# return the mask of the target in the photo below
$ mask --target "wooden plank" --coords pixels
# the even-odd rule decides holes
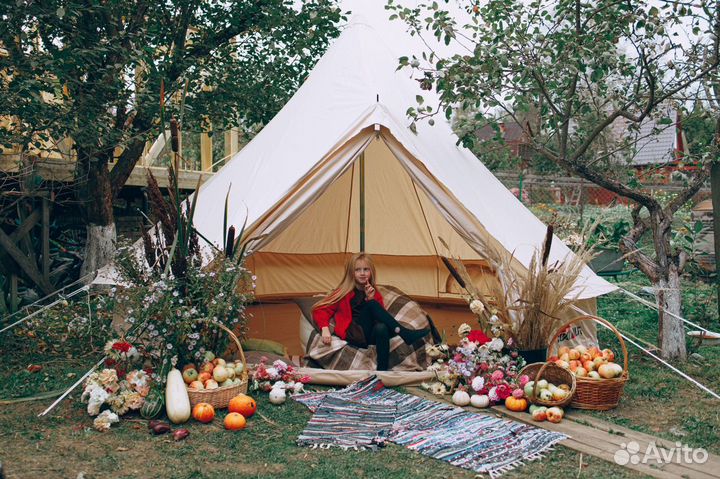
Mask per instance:
[[[661,440],[648,434],[645,439],[638,436],[630,437],[611,433],[573,420],[575,411],[571,410],[563,421],[558,424],[546,422],[539,423],[532,420],[528,413],[518,413],[512,412],[501,406],[494,406],[493,409],[502,414],[522,422],[546,429],[562,432],[572,437],[573,443],[580,443],[594,448],[598,453],[598,457],[609,458],[609,462],[614,462],[614,454],[630,441],[634,441],[639,444],[641,458],[647,450],[650,443],[654,442],[662,455],[663,449],[671,449],[676,446],[671,442],[667,448],[661,446]],[[663,463],[649,462],[645,464],[628,464],[624,466],[642,472],[659,477],[655,472],[660,471],[672,474],[676,477],[684,476],[694,479],[714,479],[719,477],[708,464],[699,464],[679,462],[671,462]],[[572,448],[576,445],[566,444]],[[611,427],[607,429],[618,430]]]
[[[54,291],[54,287],[47,281],[43,278],[35,263],[31,262],[29,258],[25,256],[6,233],[0,229],[0,244],[29,278],[39,286],[46,295],[50,294]]]
[[[639,431],[634,430],[598,419],[592,416],[573,410],[568,419],[583,424],[589,424],[593,427],[608,432],[613,435],[622,437],[626,440],[634,440],[637,442],[654,442],[658,445],[666,449],[671,449],[676,447],[676,442],[683,442],[679,440],[674,441],[661,438]],[[690,468],[704,471],[708,470],[717,471],[720,478],[720,456],[709,454],[708,459],[703,465],[693,464],[684,465]]]
[[[42,254],[42,272],[43,278],[50,283],[50,278],[49,273],[50,265],[49,252],[50,254],[49,241],[50,218],[49,215],[49,202],[47,198],[42,198],[42,220],[41,224],[42,230],[41,242]]]
[[[501,415],[528,424],[568,435],[569,439],[564,440],[560,444],[571,449],[603,459],[611,463],[615,463],[615,453],[621,449],[621,445],[628,442],[628,437],[610,433],[608,430],[619,430],[613,426],[605,423],[605,429],[596,428],[573,420],[575,412],[571,410],[565,420],[558,424],[546,422],[539,423],[533,421],[528,413],[514,413],[501,406],[496,406],[484,411],[469,407],[463,408],[469,411],[484,414],[490,414]],[[717,473],[720,469],[709,466],[718,458],[710,456],[707,464],[683,464],[671,463],[661,464],[649,463],[629,464],[622,466],[660,479],[683,477],[691,479],[715,479],[720,477]],[[424,398],[440,402],[451,403],[448,397],[439,398],[419,388],[408,388],[412,393]],[[648,443],[655,441],[659,448],[661,440],[649,435],[644,439],[639,436],[631,436],[631,440],[635,440],[640,446],[640,451],[644,452],[647,448]],[[585,416],[578,412],[581,422]],[[664,444],[672,448],[674,444]],[[599,423],[603,421],[594,420]]]

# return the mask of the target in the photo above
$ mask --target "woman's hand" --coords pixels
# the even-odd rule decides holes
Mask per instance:
[[[365,291],[366,301],[369,301],[375,299],[375,294],[376,290],[375,289],[370,282],[369,282],[365,284]]]
[[[330,345],[332,340],[330,331],[328,327],[323,327],[321,331],[322,335],[322,340],[323,344],[328,345]]]

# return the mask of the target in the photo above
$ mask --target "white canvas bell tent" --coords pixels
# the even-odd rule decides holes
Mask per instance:
[[[361,249],[373,255],[378,266],[380,283],[391,284],[417,298],[442,300],[453,289],[439,255],[454,255],[469,261],[479,260],[484,242],[493,242],[514,253],[520,264],[526,265],[544,237],[547,227],[519,202],[470,151],[456,144],[457,138],[444,121],[417,124],[417,134],[409,130],[405,110],[416,103],[415,95],[422,93],[407,71],[397,71],[397,57],[382,40],[382,32],[356,16],[311,72],[307,80],[277,116],[244,148],[200,188],[194,221],[201,234],[218,246],[223,243],[223,221],[225,197],[229,189],[229,224],[242,225],[247,220],[252,255],[249,264],[257,276],[258,299],[295,297],[328,291],[339,282],[346,257]],[[590,299],[615,289],[587,267],[577,285],[580,297]],[[551,261],[560,260],[572,252],[556,238],[550,255]],[[437,240],[442,237],[450,246],[449,252]]]

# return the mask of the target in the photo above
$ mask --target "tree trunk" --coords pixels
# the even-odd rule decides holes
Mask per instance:
[[[115,252],[116,234],[115,223],[108,225],[88,225],[86,228],[87,235],[86,254],[80,273],[81,277],[94,272],[111,261]],[[87,283],[92,282],[92,277],[85,282]]]
[[[671,262],[666,276],[653,283],[659,310],[659,346],[661,350],[661,356],[666,359],[676,359],[685,360],[687,354],[684,328],[682,320],[665,313],[668,312],[681,317],[680,275],[676,265]]]
[[[86,175],[85,183],[81,189],[80,194],[84,209],[86,221],[86,234],[85,259],[81,268],[81,277],[94,272],[109,262],[113,257],[115,250],[116,232],[112,205],[113,192],[106,160],[96,157],[92,157],[84,163]]]

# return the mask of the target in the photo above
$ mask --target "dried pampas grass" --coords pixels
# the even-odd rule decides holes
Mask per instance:
[[[575,285],[585,265],[594,256],[591,248],[583,246],[573,255],[566,256],[562,261],[548,262],[553,239],[553,227],[549,226],[541,248],[536,250],[527,269],[518,264],[513,254],[491,241],[484,244],[483,258],[497,276],[498,282],[489,282],[487,291],[481,292],[473,282],[467,270],[457,257],[448,268],[453,276],[460,276],[471,299],[482,301],[486,311],[478,317],[483,331],[492,332],[493,325],[502,329],[501,335],[507,339],[512,338],[519,349],[544,349],[552,336],[564,321],[560,316],[562,310],[579,299],[580,291],[575,290]],[[440,238],[441,243],[449,249],[446,243]]]

